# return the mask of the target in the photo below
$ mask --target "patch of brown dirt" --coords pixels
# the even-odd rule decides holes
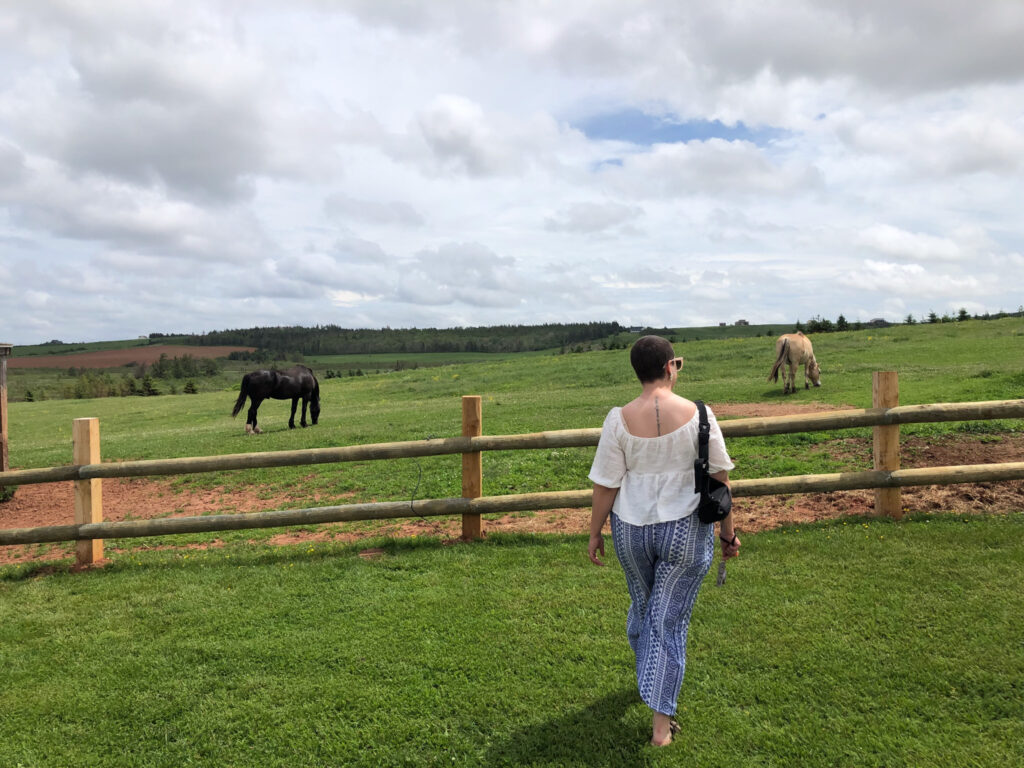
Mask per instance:
[[[785,402],[781,403],[732,403],[710,404],[715,416],[725,416],[743,418],[758,418],[824,412],[849,409],[853,406],[838,406],[818,402],[800,403]]]
[[[274,496],[260,486],[231,491],[216,489],[179,492],[168,479],[107,480],[103,485],[104,515],[107,520],[141,519],[222,513],[267,511],[295,506],[295,496],[284,493]],[[873,512],[874,491],[869,490],[735,499],[736,527],[742,532],[756,532],[788,524],[795,524]],[[1024,461],[1024,435],[994,436],[944,436],[940,438],[906,438],[901,442],[902,464],[906,468]],[[1024,509],[1024,481],[902,488],[903,507],[907,512],[1006,513]],[[70,482],[20,486],[12,500],[0,505],[0,528],[19,528],[73,523],[73,486]],[[383,536],[399,537],[436,536],[455,541],[462,531],[460,518],[400,519],[349,532],[326,528],[313,531],[291,531],[269,539],[271,545],[321,541],[350,542]],[[484,520],[485,532],[582,533],[588,529],[590,509],[557,509],[532,513],[513,513]],[[48,560],[70,557],[74,544],[67,544],[0,547],[0,563]],[[832,444],[828,449],[855,470],[869,467],[872,448],[871,438],[849,438]],[[314,506],[341,501],[304,496],[302,503]],[[106,547],[142,546],[110,540]],[[197,547],[202,548],[221,546],[218,540]]]
[[[110,368],[142,363],[149,365],[159,360],[161,354],[166,354],[168,358],[181,357],[188,355],[194,358],[217,358],[226,357],[233,351],[255,351],[254,347],[217,346],[148,345],[121,349],[117,349],[54,355],[19,357],[15,354],[8,359],[8,367],[12,369],[19,368]]]

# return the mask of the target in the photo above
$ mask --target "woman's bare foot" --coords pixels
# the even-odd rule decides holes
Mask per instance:
[[[669,716],[655,711],[653,715],[651,745],[659,747],[666,746],[672,743],[673,735],[679,731],[679,725]]]

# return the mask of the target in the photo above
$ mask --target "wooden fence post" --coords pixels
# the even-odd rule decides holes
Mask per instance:
[[[900,469],[899,425],[873,427],[873,465],[875,470],[892,471]],[[898,374],[894,371],[883,371],[873,373],[873,408],[892,408],[899,406]],[[875,514],[899,520],[902,516],[901,488],[876,488],[875,493]]]
[[[9,460],[8,425],[8,401],[6,372],[7,358],[10,354],[12,348],[11,344],[0,344],[0,471],[5,472],[10,469]]]
[[[482,494],[482,464],[480,452],[462,453],[462,498],[479,498]],[[475,395],[462,396],[462,437],[474,437],[482,435],[482,405],[481,396]],[[481,514],[462,514],[462,540],[480,540],[483,536]]]
[[[74,481],[74,521],[76,525],[102,522],[102,481],[97,478]],[[95,418],[78,418],[73,420],[73,463],[79,465],[100,463],[100,447],[99,420]],[[83,539],[77,541],[76,552],[76,565],[81,566],[92,564],[103,558],[103,539]]]

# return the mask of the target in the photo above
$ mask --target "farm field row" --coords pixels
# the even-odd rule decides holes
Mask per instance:
[[[31,368],[55,368],[100,369],[113,368],[136,364],[144,364],[149,365],[158,361],[163,354],[168,358],[188,356],[199,359],[225,357],[235,351],[253,351],[253,348],[235,347],[207,347],[162,344],[109,349],[98,351],[86,351],[57,355],[13,356],[8,361],[8,367],[12,370]]]

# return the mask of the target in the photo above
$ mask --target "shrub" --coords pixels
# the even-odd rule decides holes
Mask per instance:
[[[156,387],[154,382],[151,376],[147,375],[142,379],[141,390],[141,394],[144,396],[155,396],[160,394],[160,392]]]

